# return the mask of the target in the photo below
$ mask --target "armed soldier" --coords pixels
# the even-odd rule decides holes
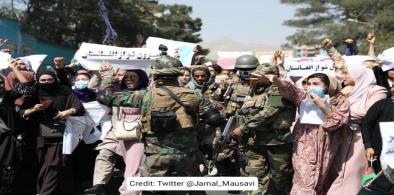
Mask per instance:
[[[283,98],[279,93],[278,88],[270,83],[264,83],[257,79],[263,75],[279,75],[279,71],[277,66],[268,64],[263,64],[258,67],[256,71],[252,73],[251,84],[253,91],[255,95],[247,97],[238,114],[245,122],[233,131],[233,136],[238,137],[248,138],[248,149],[246,153],[248,161],[244,171],[247,176],[257,176],[259,180],[259,186],[258,191],[253,191],[252,194],[289,194],[291,188],[292,174],[292,166],[291,161],[292,149],[291,145],[292,139],[290,128],[294,120],[296,109],[295,105],[291,102]]]
[[[231,83],[216,90],[213,95],[213,99],[223,102],[224,110],[224,115],[228,118],[234,115],[239,108],[243,105],[245,99],[251,92],[249,83],[250,75],[256,68],[259,64],[259,63],[256,57],[252,55],[242,55],[236,59],[236,63],[235,68],[239,73],[239,78],[233,78]],[[244,147],[239,142],[237,143],[233,140],[226,146],[225,146],[223,151],[218,155],[218,159],[215,159],[216,163],[215,167],[216,166],[219,171],[219,175],[230,176],[236,176],[242,174],[240,173],[241,167],[245,165],[244,151]],[[239,117],[236,117],[234,123],[239,124],[243,121],[238,121]],[[215,144],[221,139],[217,138]],[[222,135],[221,137],[226,137],[226,135]]]
[[[235,69],[239,72],[239,79],[233,78],[234,83],[229,86],[225,86],[217,90],[214,95],[214,99],[220,101],[224,101],[226,105],[226,116],[229,117],[235,114],[236,110],[237,110],[241,107],[243,103],[245,98],[251,93],[249,83],[250,75],[256,68],[259,64],[258,60],[255,56],[251,55],[242,55],[236,59]],[[230,86],[231,90],[227,90]]]
[[[204,119],[206,123],[215,127],[219,125],[220,119],[220,115],[214,108],[211,103],[194,91],[186,88],[180,87],[177,79],[183,72],[181,62],[173,57],[163,56],[153,62],[149,76],[153,77],[155,88],[142,95],[131,94],[126,96],[117,96],[117,104],[124,106],[131,106],[141,108],[142,120],[141,118],[142,127],[140,130],[142,143],[144,143],[145,165],[141,167],[143,176],[192,176],[199,175],[199,171],[198,166],[202,159],[198,149],[198,144],[197,137],[199,133],[196,127],[198,118]]]
[[[220,119],[220,115],[206,99],[190,89],[179,87],[177,77],[182,74],[182,65],[179,60],[166,56],[164,56],[154,62],[151,68],[151,76],[153,77],[155,88],[147,93],[143,98],[142,113],[143,118],[142,121],[143,126],[142,135],[142,139],[145,145],[146,160],[143,175],[148,176],[194,176],[199,175],[198,170],[198,165],[202,161],[201,156],[198,150],[198,143],[197,138],[199,133],[197,127],[198,116],[202,118],[210,125],[217,126]]]

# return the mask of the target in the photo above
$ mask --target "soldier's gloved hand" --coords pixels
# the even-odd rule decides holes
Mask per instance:
[[[235,129],[231,132],[232,137],[242,137],[242,132],[240,128],[239,127]]]

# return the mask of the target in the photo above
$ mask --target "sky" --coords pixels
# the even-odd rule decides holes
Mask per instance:
[[[280,45],[286,43],[286,37],[294,33],[297,29],[283,25],[284,21],[293,17],[295,12],[296,7],[292,5],[282,4],[281,5],[280,0],[182,0],[159,0],[160,3],[167,4],[185,4],[193,7],[193,12],[192,16],[201,18],[203,23],[201,32],[201,36],[204,42],[214,41],[225,37],[244,43],[254,43],[276,45]]]

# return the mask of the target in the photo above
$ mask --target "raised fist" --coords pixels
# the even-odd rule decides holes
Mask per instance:
[[[323,48],[328,49],[332,48],[333,45],[332,40],[328,39],[324,39],[326,40],[323,40],[321,44]]]
[[[55,57],[54,60],[54,62],[56,69],[62,69],[64,66],[64,57]]]
[[[373,33],[369,33],[367,37],[367,39],[368,43],[373,44],[375,44],[376,38],[374,34]]]

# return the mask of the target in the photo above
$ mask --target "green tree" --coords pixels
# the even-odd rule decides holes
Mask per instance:
[[[158,12],[160,15],[157,20],[156,24],[158,28],[157,35],[164,38],[175,38],[175,40],[179,40],[188,42],[192,42],[196,43],[202,41],[199,37],[201,35],[197,33],[201,30],[202,22],[200,18],[193,19],[190,15],[192,12],[192,8],[184,5],[173,4],[175,5],[158,5]]]
[[[119,46],[132,47],[140,44],[141,40],[137,35],[150,36],[159,36],[165,38],[182,41],[195,42],[201,41],[199,33],[202,23],[200,18],[191,18],[192,8],[184,5],[166,5],[160,4],[156,1],[126,0],[104,0],[112,27],[118,32],[118,38],[117,42]],[[21,4],[25,4],[27,8],[23,10],[21,15],[18,19],[23,23],[23,28],[40,39],[47,42],[74,47],[75,48],[82,42],[101,43],[105,35],[105,24],[98,11],[98,0],[86,0],[82,1],[76,0],[17,0]],[[13,19],[9,3],[0,7],[0,15]],[[188,26],[187,31],[183,26]]]
[[[394,33],[392,33],[394,29],[394,5],[392,0],[305,0],[281,0],[281,3],[294,5],[298,6],[294,19],[287,20],[283,24],[297,28],[297,32],[286,39],[293,45],[312,44],[319,44],[323,38],[328,37],[332,39],[336,46],[340,46],[345,38],[350,38],[354,39],[361,53],[367,53],[368,48],[365,40],[368,33],[374,31],[378,39],[377,46],[377,53],[394,45]]]

